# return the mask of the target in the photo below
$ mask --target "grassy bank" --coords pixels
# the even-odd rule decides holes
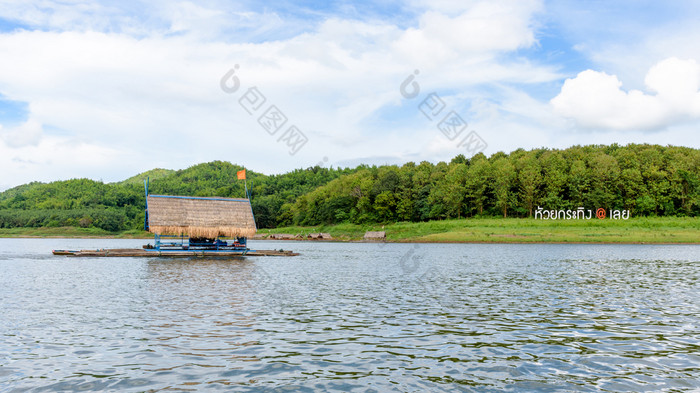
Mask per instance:
[[[337,240],[353,241],[361,240],[367,230],[386,230],[388,241],[401,242],[472,242],[517,243],[557,242],[568,243],[693,243],[700,244],[700,218],[632,218],[628,220],[544,220],[522,219],[479,218],[477,219],[461,219],[413,223],[405,222],[383,225],[366,225],[344,224],[308,227],[289,227],[259,230],[259,234],[274,233],[284,233],[305,235],[315,232],[328,232]],[[149,233],[137,230],[114,233],[94,228],[83,228],[64,227],[60,228],[22,228],[0,229],[0,237],[60,237],[83,238],[152,238]]]
[[[344,224],[329,226],[303,227],[290,227],[259,231],[259,232],[302,234],[314,232],[327,232],[339,240],[360,240],[367,230],[386,230],[388,241],[407,242],[479,242],[512,243],[561,242],[572,243],[700,243],[700,218],[632,218],[628,220],[545,220],[523,219],[480,218],[410,223],[405,222],[385,225],[362,225]]]
[[[119,232],[111,232],[96,228],[60,227],[41,227],[37,228],[0,228],[0,238],[128,238],[152,238],[152,234],[142,231],[134,230]]]

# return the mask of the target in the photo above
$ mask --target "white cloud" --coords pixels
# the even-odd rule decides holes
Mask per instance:
[[[454,61],[462,66],[465,60],[472,62],[474,58],[488,58],[496,54],[529,46],[535,43],[534,32],[532,26],[533,14],[540,10],[540,3],[535,1],[515,2],[473,2],[454,17],[439,11],[427,11],[420,17],[418,28],[408,28],[393,45],[394,50],[400,55],[416,65],[427,65],[437,67],[443,67]]]
[[[543,1],[497,0],[436,1],[412,0],[401,5],[401,16],[349,19],[323,10],[305,20],[280,8],[268,6],[254,10],[243,1],[131,1],[112,3],[72,0],[63,2],[0,0],[4,18],[38,30],[0,33],[0,93],[9,100],[28,103],[29,117],[25,125],[0,128],[0,166],[4,169],[3,184],[14,185],[30,181],[89,176],[113,182],[154,167],[183,168],[196,163],[217,159],[232,161],[266,173],[277,173],[322,162],[329,166],[374,158],[374,163],[449,159],[462,151],[446,137],[416,109],[418,104],[429,92],[438,91],[451,110],[456,110],[489,145],[486,153],[544,146],[557,147],[590,143],[656,142],[700,146],[691,121],[697,119],[698,66],[694,61],[670,59],[653,66],[648,59],[697,58],[700,36],[693,17],[682,32],[666,33],[669,23],[648,29],[634,29],[635,35],[648,34],[634,43],[603,41],[608,32],[595,34],[590,21],[602,17],[585,5],[564,4],[555,23],[573,24],[582,40],[544,38],[545,52],[580,43],[581,53],[603,72],[586,71],[560,85],[564,68],[579,71],[578,64],[549,63],[537,39],[545,34],[557,34],[567,30],[539,26],[557,16],[544,9]],[[259,127],[256,117],[247,114],[236,102],[248,88],[256,85],[267,98],[266,105],[277,105],[310,139],[298,155],[290,156],[285,145]],[[416,68],[422,94],[412,100],[403,99],[398,90],[401,82]],[[230,96],[219,89],[219,79],[236,63],[242,89]],[[596,129],[586,133],[561,133],[568,127]],[[669,128],[657,133],[630,131]],[[608,16],[606,25],[620,26]],[[580,10],[565,17],[573,7]]]
[[[562,116],[573,119],[581,127],[592,129],[633,130],[658,130],[683,121],[700,118],[700,65],[694,60],[682,60],[672,57],[658,63],[649,70],[645,79],[645,84],[649,93],[634,89],[627,91],[622,90],[622,83],[616,76],[592,70],[583,71],[574,78],[566,80],[559,94],[550,101],[554,110]]]
[[[34,146],[38,145],[43,135],[43,129],[41,124],[37,120],[30,119],[19,126],[11,128],[4,128],[0,124],[0,137],[9,147],[21,147],[30,145]]]
[[[533,17],[541,8],[540,1],[470,1],[455,9],[439,8],[422,12],[415,27],[404,29],[382,21],[363,21],[332,18],[288,38],[256,43],[229,39],[227,27],[247,18],[242,28],[244,37],[271,26],[284,26],[290,23],[273,13],[220,12],[223,8],[192,2],[163,3],[154,15],[138,16],[85,2],[73,12],[61,6],[37,7],[13,1],[14,12],[25,12],[26,23],[51,26],[47,31],[17,31],[0,35],[0,92],[9,99],[29,103],[29,118],[43,127],[43,138],[33,147],[4,145],[4,156],[31,158],[37,165],[5,160],[13,184],[53,176],[60,178],[104,174],[105,180],[118,180],[155,166],[177,168],[215,159],[233,161],[270,174],[316,164],[325,156],[331,164],[361,157],[394,155],[414,159],[448,159],[455,150],[425,149],[429,142],[442,134],[416,111],[419,98],[406,104],[398,92],[400,82],[417,67],[424,94],[434,90],[460,91],[465,102],[473,86],[503,83],[538,83],[561,78],[552,67],[509,57],[510,52],[536,44]],[[257,86],[267,98],[266,105],[277,105],[311,140],[296,156],[287,155],[287,148],[259,126],[256,118],[247,114],[236,102],[247,88]],[[370,121],[380,110],[402,105],[416,121],[400,129],[387,129]],[[76,155],[52,155],[50,147],[85,145],[83,155],[103,154],[110,159],[83,167]],[[239,64],[240,91],[229,96],[219,89],[219,79],[235,64]],[[52,170],[29,172],[29,168],[50,165]],[[158,22],[143,25],[151,16]],[[53,157],[50,163],[40,157]]]
[[[116,175],[120,181],[123,176],[117,173],[124,168],[134,169],[123,153],[111,148],[96,144],[91,144],[74,140],[45,135],[38,143],[12,146],[7,144],[4,139],[0,141],[0,166],[5,172],[2,179],[3,183],[2,187],[7,188],[31,181],[47,181],[80,177],[89,177],[95,179],[111,180]]]
[[[17,21],[32,26],[40,26],[44,28],[73,28],[77,26],[96,28],[106,28],[108,25],[105,19],[99,16],[105,14],[106,8],[95,2],[87,1],[75,0],[63,2],[55,2],[43,0],[34,2],[19,0],[2,0],[0,3],[3,9],[4,18]]]

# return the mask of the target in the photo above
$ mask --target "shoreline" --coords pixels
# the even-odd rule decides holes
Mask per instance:
[[[316,242],[394,243],[455,244],[660,244],[700,245],[700,218],[690,217],[640,217],[627,220],[589,220],[585,221],[553,220],[548,221],[523,218],[474,218],[419,222],[404,222],[380,224],[343,224],[308,226],[294,226],[270,229],[259,229],[256,235],[249,239],[257,241]],[[138,229],[119,232],[110,232],[95,228],[59,227],[41,227],[37,228],[0,228],[0,238],[23,239],[140,239],[152,242],[153,235]],[[386,239],[364,240],[367,231],[385,231]],[[309,234],[330,233],[331,239],[309,239]]]
[[[700,241],[694,242],[666,242],[644,241],[557,241],[553,240],[549,241],[545,240],[520,241],[516,240],[504,241],[467,240],[463,241],[445,241],[435,240],[431,241],[418,239],[409,239],[378,241],[368,241],[352,239],[350,240],[323,240],[301,239],[248,239],[254,241],[270,242],[329,243],[349,243],[372,244],[559,244],[604,245],[700,245]],[[86,239],[97,240],[101,239],[108,240],[152,240],[152,237],[121,237],[117,235],[109,236],[28,236],[8,236],[0,235],[0,239]]]

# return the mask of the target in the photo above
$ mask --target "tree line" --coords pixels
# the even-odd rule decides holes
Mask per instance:
[[[608,145],[576,146],[562,150],[551,149],[517,150],[509,154],[499,152],[489,157],[479,154],[469,159],[461,155],[446,163],[410,162],[401,166],[363,168],[354,173],[338,178],[284,206],[280,216],[281,224],[314,225],[344,222],[363,223],[371,222],[422,221],[481,216],[532,217],[537,206],[547,209],[629,209],[631,216],[697,216],[700,212],[700,150],[682,147],[650,145],[622,145]]]
[[[318,166],[270,176],[247,170],[252,206],[259,228],[270,228],[286,225],[310,225],[344,223],[385,223],[399,221],[422,221],[483,216],[532,217],[537,206],[547,209],[605,208],[630,210],[631,216],[698,216],[700,212],[700,150],[683,147],[632,144],[625,146],[615,145],[575,146],[564,150],[552,149],[517,150],[508,154],[500,152],[488,157],[480,154],[468,159],[460,154],[448,163],[410,162],[400,166],[359,166],[355,168],[324,168]],[[119,183],[104,183],[86,179],[74,179],[49,183],[29,183],[0,193],[0,227],[78,226],[100,228],[111,231],[142,228],[144,219],[145,193],[142,185],[132,179]],[[235,175],[242,167],[227,162],[215,161],[176,171],[161,171],[150,183],[150,194],[244,197],[244,185]]]

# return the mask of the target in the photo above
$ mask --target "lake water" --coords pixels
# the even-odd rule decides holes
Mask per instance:
[[[303,253],[297,257],[252,257],[237,259],[77,258],[51,256],[51,249],[117,248],[140,247],[144,240],[0,239],[0,391],[310,391],[405,392],[452,391],[677,391],[700,389],[700,246],[608,245],[369,244],[290,242],[251,242],[251,247],[292,249]]]

